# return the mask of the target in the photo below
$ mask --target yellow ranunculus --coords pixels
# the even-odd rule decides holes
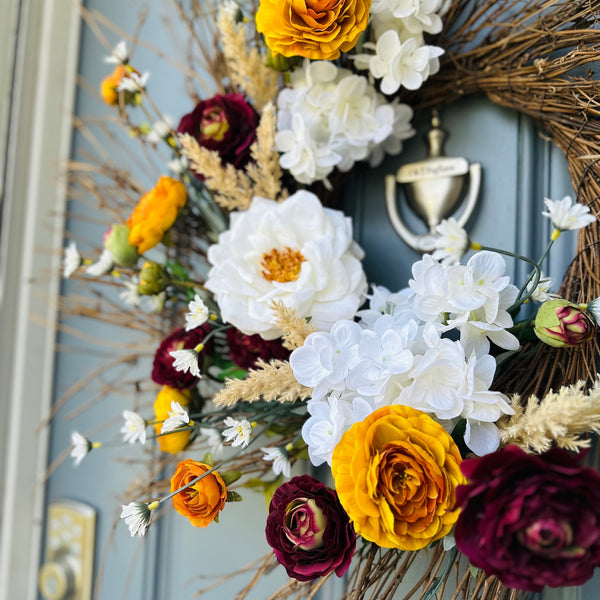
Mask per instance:
[[[187,196],[185,185],[179,181],[163,175],[152,190],[143,195],[127,222],[130,229],[129,242],[137,248],[141,255],[161,242],[167,230],[172,226],[176,219],[179,211],[186,204]]]
[[[368,21],[371,0],[261,0],[256,16],[257,30],[264,34],[266,43],[272,51],[286,57],[301,56],[316,60],[329,60],[338,58],[341,52],[346,52],[354,47],[361,32],[365,30]]]
[[[162,421],[166,420],[171,409],[171,401],[177,402],[184,408],[190,403],[190,392],[186,390],[180,390],[164,385],[156,397],[154,405],[155,419],[161,422],[154,425],[156,434],[160,434],[162,426]],[[157,437],[161,451],[175,454],[182,450],[187,446],[190,436],[190,431],[188,430]]]
[[[410,550],[418,550],[449,533],[458,516],[458,510],[453,510],[456,487],[466,481],[460,470],[461,456],[455,443],[443,427],[425,413],[406,406],[395,405],[382,407],[349,429],[335,448],[332,459],[332,471],[338,495],[358,534],[382,547]]]
[[[122,99],[125,104],[135,104],[137,94],[126,90],[120,92],[116,90],[127,73],[135,73],[139,76],[139,72],[128,65],[117,65],[112,73],[103,79],[100,88],[100,93],[105,103],[112,106],[118,105],[122,93]]]

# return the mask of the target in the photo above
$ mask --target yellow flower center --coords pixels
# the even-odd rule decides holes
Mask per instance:
[[[264,254],[261,261],[262,271],[262,276],[269,281],[275,281],[283,283],[291,282],[297,280],[300,274],[302,262],[306,260],[299,251],[295,251],[287,246],[282,252],[274,248],[269,252]]]

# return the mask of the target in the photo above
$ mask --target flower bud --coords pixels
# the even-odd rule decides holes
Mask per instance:
[[[142,295],[155,295],[165,290],[170,283],[170,279],[167,270],[162,266],[152,261],[146,261],[143,266],[140,272],[140,281],[138,287],[138,292]]]
[[[104,246],[111,254],[116,264],[124,266],[133,266],[138,262],[139,255],[136,247],[129,243],[128,239],[130,232],[129,226],[122,224],[113,224],[109,230],[104,234]]]
[[[543,342],[554,347],[572,347],[578,344],[592,339],[596,330],[595,324],[586,311],[577,305],[562,299],[555,299],[543,303],[536,316],[534,331],[537,337]]]
[[[275,70],[281,72],[289,71],[302,62],[302,58],[300,56],[286,57],[281,54],[277,53],[270,53],[267,57],[266,62],[266,66]]]

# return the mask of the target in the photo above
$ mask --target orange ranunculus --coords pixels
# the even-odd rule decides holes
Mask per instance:
[[[174,223],[181,208],[186,204],[187,196],[185,185],[179,181],[163,175],[152,190],[143,195],[127,222],[130,232],[128,239],[131,244],[137,247],[139,253],[142,254],[162,241],[165,233]]]
[[[187,390],[180,390],[164,385],[157,395],[154,404],[155,419],[161,422],[154,425],[156,434],[160,434],[162,426],[162,421],[166,420],[171,409],[171,401],[177,402],[184,408],[190,403],[190,392]],[[187,445],[189,441],[191,432],[187,430],[185,431],[171,433],[157,437],[161,451],[175,454],[184,449]]]
[[[139,72],[128,65],[119,64],[116,67],[112,73],[103,79],[100,90],[101,95],[106,104],[113,106],[119,104],[119,95],[121,93],[116,90],[127,72],[133,72],[139,75]],[[136,104],[136,94],[128,91],[123,91],[123,101],[127,104]]]
[[[213,471],[188,488],[173,496],[173,504],[177,512],[187,517],[194,526],[207,527],[224,507],[227,496],[226,486],[219,472]],[[178,464],[177,468],[171,480],[171,493],[187,484],[210,469],[209,465],[190,459],[186,459]]]
[[[382,407],[349,429],[335,448],[332,459],[332,471],[338,495],[358,534],[382,547],[418,550],[449,533],[458,517],[458,510],[453,510],[456,487],[466,481],[460,470],[461,456],[455,443],[443,427],[423,412],[406,406],[395,405]]]
[[[338,58],[341,52],[346,52],[354,47],[361,32],[365,30],[368,21],[371,0],[261,0],[256,16],[256,24],[258,31],[264,34],[266,43],[273,53],[279,53],[286,57],[301,56],[317,60],[329,60]]]

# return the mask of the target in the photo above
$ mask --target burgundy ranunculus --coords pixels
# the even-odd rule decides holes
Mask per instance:
[[[255,367],[258,358],[268,362],[272,359],[287,360],[291,352],[283,347],[280,339],[270,340],[264,340],[259,334],[247,335],[232,327],[226,331],[226,336],[229,348],[231,358],[236,365],[246,370]]]
[[[177,371],[173,366],[174,359],[169,352],[184,349],[195,349],[211,331],[210,325],[205,324],[188,332],[181,328],[174,331],[162,341],[155,354],[151,376],[153,381],[161,385],[165,385],[179,389],[186,389],[197,383],[198,378],[189,372]],[[213,345],[210,339],[199,354],[199,362],[201,363],[204,354],[211,352]]]
[[[210,99],[199,102],[192,112],[182,117],[177,129],[178,133],[187,133],[194,137],[201,146],[213,151],[217,151],[224,163],[232,164],[236,169],[241,169],[250,161],[250,147],[256,138],[256,130],[259,120],[259,116],[251,105],[247,103],[243,95],[236,92],[224,95],[217,95]]]
[[[347,515],[340,504],[336,493],[317,480],[307,475],[295,477],[283,484],[276,490],[270,505],[266,528],[266,540],[273,549],[278,560],[285,568],[289,577],[302,581],[310,581],[334,571],[339,578],[348,570],[355,549],[356,537]]]
[[[461,509],[455,532],[456,545],[459,551],[466,555],[474,566],[483,569],[487,575],[496,575],[507,587],[538,592],[545,586],[556,587],[580,585],[592,577],[594,568],[600,565],[600,474],[591,468],[581,467],[576,457],[561,449],[553,449],[541,455],[530,455],[513,445],[480,458],[464,460],[461,467],[470,484],[457,487],[457,504]]]

